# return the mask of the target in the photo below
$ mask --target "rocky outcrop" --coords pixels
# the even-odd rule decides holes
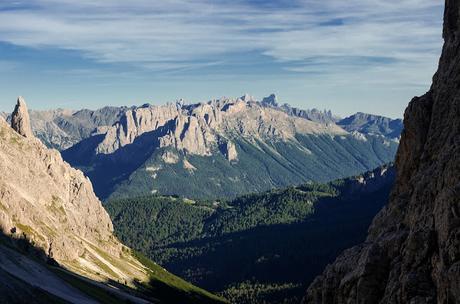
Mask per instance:
[[[317,109],[305,110],[293,107],[287,104],[280,106],[285,112],[292,116],[300,117],[306,119],[319,123],[326,124],[334,124],[340,119],[336,116],[334,116],[330,110],[326,110],[322,111]]]
[[[326,181],[356,174],[367,171],[393,160],[399,143],[380,136],[366,135],[354,130],[351,134],[330,120],[333,116],[331,112],[309,111],[310,118],[287,111],[285,107],[275,106],[276,96],[267,97],[264,101],[256,101],[251,95],[238,98],[224,98],[196,104],[186,104],[182,101],[159,106],[147,105],[128,109],[116,123],[111,126],[97,128],[89,138],[62,152],[63,157],[74,166],[82,168],[92,181],[98,196],[104,199],[110,197],[155,193],[188,196],[195,198],[233,197],[243,193],[264,191],[276,187],[283,187],[308,181]],[[170,186],[173,181],[185,185],[182,187]],[[170,158],[164,151],[174,152],[175,158]],[[185,158],[190,165],[180,166]],[[194,182],[190,183],[191,171]]]
[[[150,106],[147,105],[139,108],[129,110],[122,115],[120,121],[116,123],[109,129],[104,138],[97,148],[96,153],[108,154],[112,153],[118,149],[134,142],[135,139],[144,134],[165,126],[170,121],[179,115],[179,110],[177,106],[173,104],[169,104],[160,107]]]
[[[362,195],[378,191],[386,186],[391,186],[396,178],[396,172],[394,164],[386,164],[373,170],[354,177],[347,178],[342,181],[342,185],[338,188],[340,192],[340,196],[345,199],[355,196]]]
[[[238,159],[238,155],[235,144],[234,143],[230,141],[227,141],[222,144],[222,150],[225,156],[228,161],[237,161]]]
[[[345,135],[346,131],[334,124],[328,125],[289,115],[276,106],[276,97],[272,95],[259,104],[252,96],[246,95],[235,100],[226,98],[193,105],[169,104],[162,106],[152,106],[148,105],[127,111],[122,117],[120,121],[109,128],[103,140],[96,149],[96,154],[110,154],[127,145],[134,143],[138,138],[147,133],[155,133],[160,147],[172,147],[189,154],[204,156],[209,156],[214,151],[219,151],[218,144],[221,138],[245,137],[253,141],[258,139],[283,140],[295,140],[295,134],[316,134]]]
[[[48,149],[37,139],[33,137],[28,121],[27,108],[21,97],[12,118],[12,125],[16,131],[9,127],[4,120],[0,118],[0,228],[3,233],[13,238],[25,238],[61,264],[73,271],[98,280],[110,279],[131,284],[135,278],[142,281],[147,280],[147,272],[136,259],[131,256],[130,250],[121,244],[113,234],[113,228],[110,218],[95,195],[90,181],[81,172],[70,167],[70,165],[63,161],[58,151]]]
[[[318,277],[309,288],[304,303],[460,303],[460,204],[459,193],[460,177],[458,173],[460,168],[460,78],[460,2],[456,0],[446,0],[444,35],[445,43],[438,70],[433,79],[433,84],[429,92],[423,96],[412,100],[406,111],[404,121],[405,126],[396,160],[397,172],[397,180],[389,203],[374,220],[365,243],[346,251]]]
[[[25,137],[33,137],[28,110],[25,102],[23,97],[19,97],[15,108],[12,114],[11,122],[11,126],[16,132]]]
[[[120,120],[121,116],[129,109],[125,107],[104,107],[97,110],[91,110],[85,109],[77,111],[66,109],[44,110],[43,111],[31,110],[29,112],[31,128],[35,136],[43,142],[48,147],[57,149],[61,151],[71,147],[83,140],[94,135],[105,134],[109,128],[116,122]],[[12,115],[7,113],[0,113],[1,116],[11,123]]]

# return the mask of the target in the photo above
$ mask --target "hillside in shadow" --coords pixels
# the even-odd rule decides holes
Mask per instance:
[[[0,233],[0,303],[35,303],[39,304],[58,303],[199,303],[224,303],[224,301],[205,292],[197,291],[189,284],[179,278],[172,276],[154,263],[147,259],[139,256],[140,261],[149,267],[152,277],[150,283],[146,284],[134,282],[136,289],[131,288],[112,280],[104,282],[98,282],[69,271],[61,266],[42,249],[34,246],[33,242],[27,239],[25,235],[13,237]],[[172,277],[172,281],[168,284]]]
[[[387,202],[394,179],[394,168],[378,168],[359,177],[341,180],[328,184],[310,184],[258,194],[244,196],[229,202],[203,202],[187,200],[176,197],[150,196],[116,200],[107,202],[106,207],[114,222],[117,235],[126,243],[147,255],[174,273],[201,287],[222,294],[234,303],[296,303],[300,301],[306,287],[342,250],[363,241],[373,218]]]

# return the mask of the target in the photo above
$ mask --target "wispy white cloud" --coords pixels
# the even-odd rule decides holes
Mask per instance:
[[[439,54],[441,34],[441,0],[311,0],[269,1],[262,5],[244,1],[198,0],[164,0],[160,1],[138,0],[129,1],[115,0],[94,1],[90,0],[23,0],[0,4],[0,41],[32,48],[54,48],[81,52],[82,56],[101,63],[129,64],[159,71],[170,70],[187,70],[226,62],[226,56],[238,54],[253,53],[266,56],[289,71],[307,73],[319,72],[333,74],[350,73],[355,69],[375,69],[391,66],[396,70],[409,66],[411,72],[426,70],[428,61],[431,67]]]

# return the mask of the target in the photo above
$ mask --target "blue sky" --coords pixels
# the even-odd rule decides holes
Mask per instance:
[[[183,98],[191,102],[203,101],[224,96],[238,97],[246,92],[260,98],[275,92],[281,101],[303,108],[331,109],[336,113],[343,116],[359,111],[400,117],[411,98],[427,91],[436,68],[441,48],[443,0],[280,0],[276,1],[246,0],[227,1],[219,0],[103,0],[1,0],[0,6],[0,110],[10,111],[17,95],[23,95],[31,108],[42,109],[57,108],[97,108],[106,105],[127,105],[149,103],[159,104]]]

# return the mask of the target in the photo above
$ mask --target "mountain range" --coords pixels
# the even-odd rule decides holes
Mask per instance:
[[[247,95],[234,99],[225,98],[198,104],[175,103],[161,106],[109,107],[98,110],[30,112],[21,97],[12,114],[1,113],[0,122],[0,303],[228,303],[258,304],[282,303],[329,304],[362,303],[460,303],[460,293],[460,160],[460,1],[446,0],[443,37],[445,41],[438,69],[430,89],[425,95],[413,99],[406,110],[402,134],[401,121],[360,113],[341,120],[328,111],[302,110],[279,104],[274,94],[259,101]],[[399,143],[395,166],[389,165],[349,178],[335,179],[392,159]],[[160,265],[193,282],[220,293],[216,296],[172,274]],[[133,249],[139,250],[158,261],[159,265]],[[73,168],[65,159],[84,171]]]
[[[0,271],[1,303],[60,303],[64,302],[79,303],[118,303],[122,302],[145,303],[152,301],[162,301],[167,302],[174,298],[179,301],[201,303],[225,302],[223,300],[176,277],[154,263],[136,253],[117,239],[114,234],[111,219],[94,193],[91,183],[82,173],[63,161],[59,152],[45,147],[32,133],[26,104],[23,99],[19,98],[9,126],[4,119],[0,118]]]
[[[344,119],[334,116],[330,111],[300,110],[285,104],[280,106],[274,94],[259,101],[248,95],[236,99],[226,98],[195,104],[187,104],[180,102],[157,106],[146,104],[139,107],[107,107],[94,111],[87,110],[75,111],[65,110],[43,111],[31,111],[31,122],[34,134],[50,147],[58,148],[67,162],[83,171],[92,181],[96,194],[102,199],[152,194],[175,195],[199,199],[216,198],[233,198],[239,195],[267,190],[311,181],[324,182],[361,173],[392,161],[396,152],[402,127],[402,121],[360,113]]]
[[[237,99],[227,99],[192,105],[176,104],[122,108],[108,107],[95,111],[84,110],[76,112],[61,110],[42,112],[29,111],[23,99],[19,98],[14,113],[5,116],[11,127],[1,117],[0,148],[0,226],[2,230],[0,249],[1,271],[5,276],[3,291],[13,299],[40,303],[51,301],[87,302],[98,301],[109,303],[124,301],[140,303],[154,299],[163,302],[212,303],[225,302],[224,298],[240,303],[276,303],[283,298],[285,303],[299,300],[306,285],[335,256],[337,251],[361,241],[372,217],[385,203],[394,174],[393,168],[383,167],[366,174],[325,184],[311,181],[322,180],[390,159],[400,138],[390,136],[390,129],[399,125],[386,118],[360,114],[350,124],[326,111],[302,111],[277,104],[274,95],[259,102],[246,96]],[[156,172],[146,166],[155,154],[161,165],[188,164],[189,182],[200,188],[217,176],[216,158],[240,169],[250,183],[257,184],[258,170],[256,159],[281,180],[284,167],[286,176],[309,168],[311,174],[322,165],[336,173],[301,179],[307,182],[300,186],[231,198],[240,192],[209,192],[196,201],[185,197],[189,192],[173,192],[173,197],[150,192],[138,192],[147,196],[135,197],[133,191],[125,190],[125,195],[112,195],[104,207],[95,194],[90,180],[81,172],[71,167],[64,159],[87,161],[86,174],[94,181],[93,172],[99,172],[103,178],[111,178],[110,163],[116,172],[133,171],[128,181],[139,183],[150,181],[134,178],[144,167],[154,181]],[[325,237],[338,240],[345,230],[346,238],[315,250],[298,250],[304,241]],[[167,272],[162,265],[191,282],[220,294],[220,298]],[[193,181],[190,177],[207,168],[207,176]],[[245,271],[229,273],[229,267],[243,267]],[[109,210],[116,225],[116,234],[111,220],[105,209]],[[342,163],[349,154],[353,159],[346,165]],[[141,252],[121,244],[117,237]],[[160,266],[144,257],[142,253],[159,262]],[[226,179],[231,171],[227,169],[221,175]],[[21,296],[16,293],[18,288],[27,291]],[[307,156],[313,157],[311,161],[302,161]],[[293,164],[286,167],[281,159]],[[252,187],[241,192],[254,192]],[[61,151],[47,148],[44,143]],[[47,279],[39,282],[44,273]],[[362,160],[355,161],[362,152]],[[198,167],[200,157],[204,165]],[[297,181],[283,181],[289,185]],[[301,262],[305,267],[294,267]],[[301,154],[293,154],[296,148]]]

